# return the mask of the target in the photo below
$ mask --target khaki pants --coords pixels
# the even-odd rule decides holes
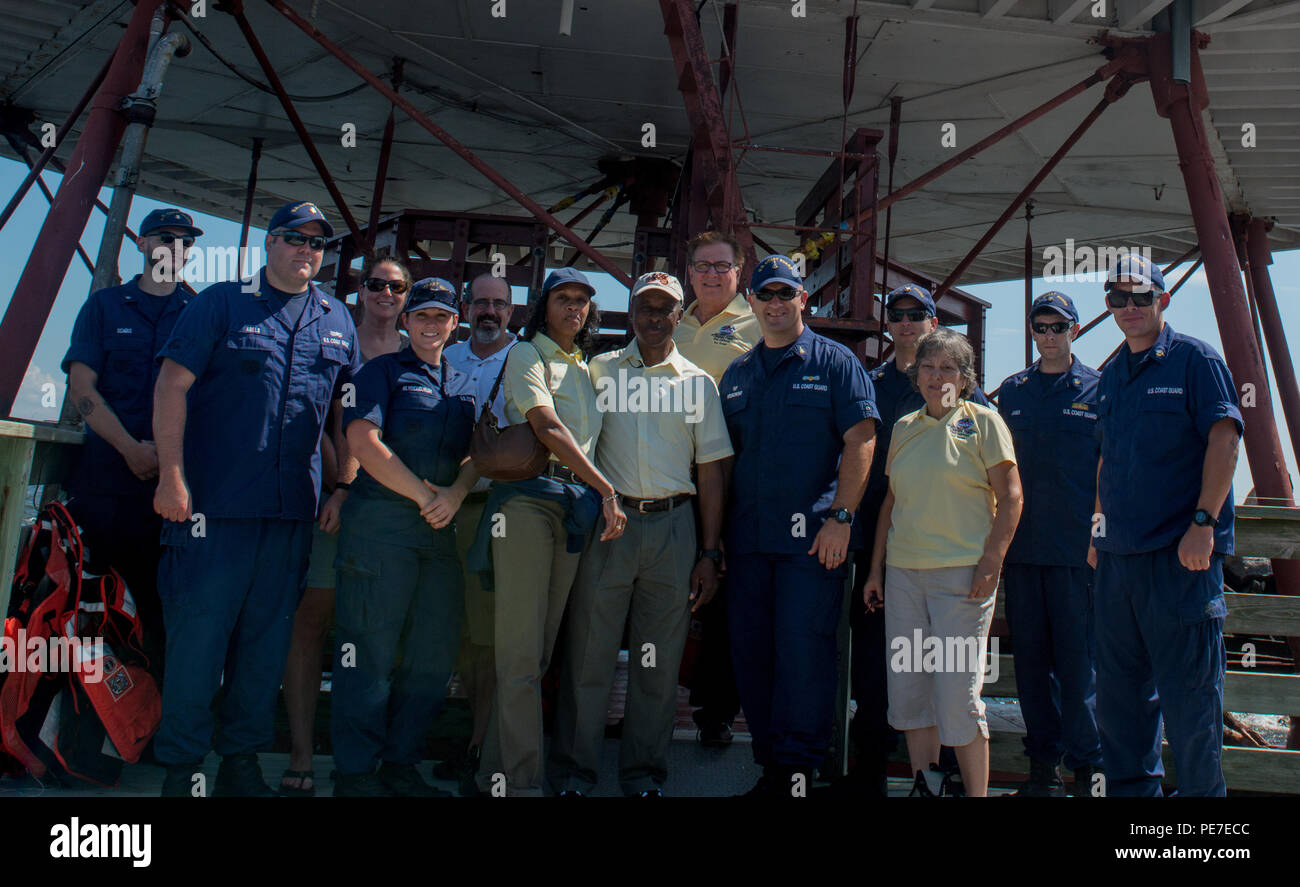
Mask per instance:
[[[667,778],[666,756],[676,713],[678,673],[690,620],[689,577],[696,560],[695,516],[688,503],[665,512],[642,514],[627,508],[628,525],[621,538],[601,543],[602,520],[581,563],[570,606],[565,665],[561,683],[552,756],[552,782],[558,790],[575,789],[588,792],[597,784],[608,706],[624,625],[629,621],[629,677],[620,751],[620,785],[625,795],[662,788]]]
[[[540,679],[547,669],[568,596],[578,567],[580,554],[567,554],[563,507],[560,503],[518,494],[503,503],[504,537],[491,539],[496,602],[495,615],[495,655],[497,690],[482,754],[478,783],[481,790],[494,791],[503,775],[507,796],[541,796],[543,731]]]

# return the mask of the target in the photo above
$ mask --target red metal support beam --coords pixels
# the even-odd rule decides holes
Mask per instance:
[[[693,146],[700,155],[707,199],[715,226],[736,237],[741,246],[747,266],[752,269],[757,261],[731,152],[731,140],[726,128],[721,98],[715,86],[708,53],[691,0],[659,0],[665,29],[678,77],[678,88],[682,95],[692,130]]]
[[[244,207],[242,215],[239,248],[239,273],[244,273],[244,258],[250,228],[259,164],[264,138],[254,136],[252,145],[249,175],[246,190]]]
[[[1243,408],[1245,448],[1257,499],[1265,504],[1294,505],[1295,501],[1268,392],[1262,357],[1254,335],[1234,242],[1202,114],[1209,101],[1198,52],[1208,41],[1204,34],[1191,33],[1191,83],[1180,83],[1174,79],[1172,41],[1169,33],[1155,35],[1146,41],[1153,99],[1159,116],[1169,119],[1204,262],[1224,355],[1239,392],[1253,386],[1255,405]],[[1272,559],[1277,591],[1290,595],[1300,595],[1300,560]],[[1300,717],[1293,716],[1287,747],[1300,747]],[[1297,652],[1300,646],[1291,638],[1292,652]]]
[[[395,107],[390,106],[381,142],[380,154],[378,161],[367,230],[366,253],[373,254],[379,217],[380,217],[395,129]],[[394,60],[393,73],[393,90],[400,89],[405,61],[399,58]]]
[[[139,0],[124,32],[104,80],[91,105],[90,113],[70,160],[71,175],[64,175],[0,326],[0,353],[6,356],[0,363],[0,408],[10,415],[27,369],[85,224],[127,123],[120,109],[122,99],[138,87],[147,52],[151,21],[164,0]]]
[[[499,172],[478,157],[465,146],[436,124],[300,15],[280,0],[266,0],[271,6],[405,113],[418,124],[505,192],[509,196],[571,244],[580,252],[629,288],[633,280],[611,260],[593,247],[522,191]]]
[[[366,243],[360,232],[358,225],[352,213],[291,100],[244,13],[242,0],[234,0],[232,13],[238,25],[292,126],[332,199],[342,219],[358,244],[362,245]]]
[[[1109,106],[1127,91],[1132,82],[1128,77],[1116,77],[1108,86],[1104,96],[1055,152],[949,275],[935,290],[935,296],[940,295],[955,283],[994,237],[1080,138]]]
[[[1276,388],[1285,417],[1294,453],[1300,459],[1300,391],[1284,327],[1281,321],[1268,267],[1273,261],[1267,239],[1268,223],[1262,219],[1251,219],[1246,229],[1247,237],[1246,244],[1259,313],[1274,373]]]
[[[0,229],[2,229],[24,198],[47,164],[51,161],[58,147],[63,141],[103,82],[112,64],[116,54],[116,47],[114,52],[105,63],[73,109],[56,132],[53,145],[47,147],[33,164],[29,162],[29,173],[20,184],[8,203],[0,213]]]
[[[1092,87],[1122,70],[1134,68],[1133,53],[1123,53],[1107,62],[1090,75],[1056,96],[1050,99],[941,164],[914,179],[880,200],[872,207],[860,212],[855,222],[855,226],[940,177],[999,141]]]

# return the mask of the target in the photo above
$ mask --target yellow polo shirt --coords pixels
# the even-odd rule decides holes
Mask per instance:
[[[696,300],[685,312],[674,334],[675,344],[685,358],[705,371],[718,383],[730,363],[753,348],[762,336],[759,324],[744,296],[738,294],[721,312],[702,325],[694,314],[699,304]]]
[[[538,332],[530,342],[521,341],[512,346],[508,355],[503,380],[507,421],[512,425],[525,423],[527,411],[539,406],[551,406],[585,455],[590,457],[601,429],[602,417],[596,406],[595,397],[587,364],[579,348],[567,353],[547,335]],[[550,375],[549,387],[542,359],[543,354],[549,367]]]
[[[691,479],[690,464],[710,462],[734,455],[715,382],[706,372],[683,357],[675,346],[664,362],[646,367],[635,339],[626,348],[599,356],[591,362],[591,374],[603,418],[595,462],[619,493],[636,498],[656,499],[697,491]]]
[[[992,527],[996,498],[988,479],[989,469],[1003,462],[1016,463],[1011,434],[998,412],[964,399],[942,419],[931,418],[924,408],[901,417],[894,426],[885,468],[895,500],[887,542],[886,565],[918,569],[977,565]]]

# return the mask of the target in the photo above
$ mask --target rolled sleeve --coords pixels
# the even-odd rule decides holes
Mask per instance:
[[[508,405],[512,403],[524,420],[531,409],[541,406],[555,408],[554,399],[547,383],[543,357],[537,348],[517,348],[512,348],[507,358],[504,374],[504,388]]]
[[[842,436],[864,419],[873,419],[879,422],[879,414],[875,399],[874,388],[864,367],[855,358],[839,361],[834,370],[832,394],[837,429]]]
[[[694,436],[695,458],[696,463],[707,463],[733,456],[734,452],[723,414],[720,396],[716,385],[710,376],[704,374],[691,378],[690,383],[699,386],[699,400],[702,410],[700,422],[688,423]]]
[[[1208,439],[1210,429],[1217,422],[1225,418],[1232,418],[1240,435],[1244,430],[1242,414],[1239,407],[1236,389],[1230,372],[1225,363],[1216,356],[1206,356],[1191,362],[1189,384],[1192,413],[1197,430],[1203,439]]]
[[[343,425],[344,431],[354,420],[363,419],[383,429],[391,390],[387,369],[389,365],[389,361],[372,361],[360,369],[353,380],[355,387],[355,404],[344,408],[343,415]]]
[[[1002,417],[994,412],[990,411],[982,414],[984,427],[981,436],[980,455],[986,467],[990,468],[1005,462],[1017,463],[1012,438],[1008,427]]]
[[[170,359],[183,366],[197,378],[202,376],[215,350],[227,331],[227,316],[225,298],[218,288],[226,285],[218,284],[199,293],[181,313],[169,338],[157,356],[157,360]]]
[[[62,371],[67,375],[73,362],[85,364],[97,374],[102,373],[105,353],[103,346],[103,313],[101,301],[93,295],[82,307],[75,322],[68,350],[61,364]]]

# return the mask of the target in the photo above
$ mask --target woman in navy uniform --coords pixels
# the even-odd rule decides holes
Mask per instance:
[[[463,576],[457,554],[453,517],[477,478],[467,457],[474,420],[474,388],[468,376],[454,369],[441,355],[458,324],[459,302],[454,288],[445,279],[427,278],[414,285],[402,316],[410,341],[400,352],[374,358],[356,376],[356,403],[345,408],[343,421],[349,448],[362,467],[342,509],[336,592],[337,643],[333,671],[332,738],[337,769],[335,796],[434,796],[447,794],[429,786],[416,771],[426,733],[440,709],[457,652],[463,608]]]

